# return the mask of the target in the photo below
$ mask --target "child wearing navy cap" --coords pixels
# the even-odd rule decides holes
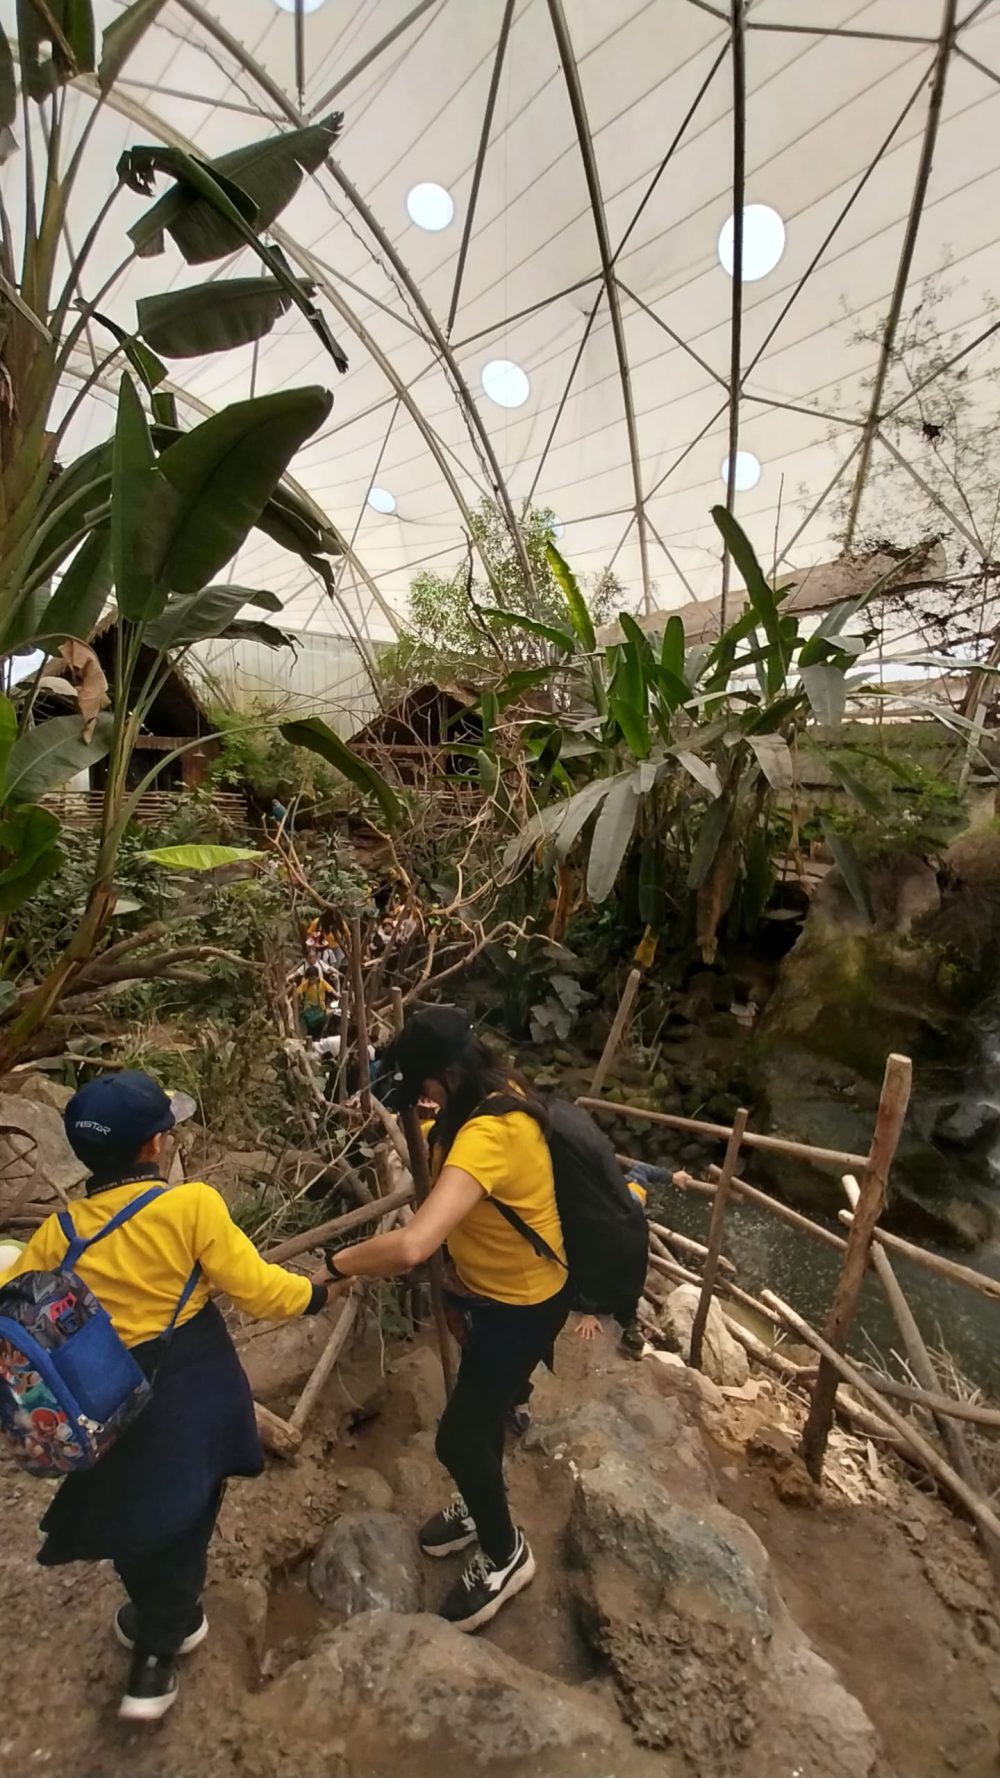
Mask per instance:
[[[170,1098],[149,1075],[124,1071],[98,1077],[78,1091],[65,1110],[66,1135],[75,1153],[91,1170],[84,1199],[70,1206],[76,1237],[89,1240],[128,1204],[160,1184],[159,1194],[82,1255],[74,1267],[108,1314],[115,1330],[154,1387],[148,1404],[94,1468],[66,1476],[40,1524],[46,1538],[37,1558],[44,1565],[111,1559],[129,1598],[115,1616],[114,1633],[133,1656],[120,1714],[127,1721],[157,1721],[177,1698],[176,1658],[197,1648],[209,1629],[201,1602],[210,1543],[227,1477],[259,1475],[263,1461],[249,1386],[221,1314],[209,1299],[212,1289],[226,1293],[245,1313],[270,1320],[315,1313],[350,1286],[329,1286],[266,1263],[233,1222],[222,1197],[206,1183],[189,1182],[168,1189],[161,1175],[165,1134],[196,1108],[186,1094]],[[23,1273],[56,1270],[65,1259],[68,1241],[55,1215],[48,1217],[0,1279],[0,1286]],[[198,1280],[185,1297],[186,1286],[197,1264]]]

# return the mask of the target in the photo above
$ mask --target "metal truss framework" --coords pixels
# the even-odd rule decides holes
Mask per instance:
[[[929,377],[886,410],[882,403],[927,191],[949,65],[956,57],[996,84],[1000,75],[969,52],[959,39],[993,1],[980,0],[959,17],[957,0],[943,0],[938,36],[756,20],[754,0],[685,0],[686,5],[718,23],[712,63],[615,250],[572,36],[562,0],[546,0],[593,219],[596,261],[590,274],[509,316],[499,304],[495,321],[458,340],[453,339],[503,66],[519,0],[476,0],[496,7],[496,41],[447,321],[441,324],[370,206],[335,159],[314,175],[334,206],[346,202],[358,235],[400,295],[398,309],[328,265],[277,225],[272,237],[318,289],[383,374],[389,393],[364,411],[391,410],[371,476],[377,474],[399,414],[406,411],[448,491],[461,526],[471,535],[472,515],[459,478],[470,474],[421,407],[419,384],[429,367],[443,372],[482,471],[483,484],[503,514],[529,587],[533,576],[517,512],[487,427],[458,360],[459,352],[527,317],[552,309],[570,294],[596,286],[524,506],[534,498],[602,306],[608,309],[635,498],[615,557],[637,527],[645,607],[654,605],[647,541],[652,537],[690,595],[691,587],[670,545],[650,519],[649,504],[704,437],[728,415],[729,466],[725,503],[733,509],[741,411],[746,403],[809,416],[860,434],[828,485],[775,555],[782,561],[854,465],[846,541],[853,537],[875,446],[884,447],[927,493],[928,486],[885,436],[885,423],[934,379]],[[753,33],[903,44],[927,52],[914,90],[856,183],[754,355],[743,363],[741,249],[745,156],[744,45]],[[824,265],[839,230],[925,92],[927,107],[919,161],[867,414],[853,415],[788,402],[746,386],[806,285]],[[734,268],[728,373],[714,367],[660,312],[619,278],[616,264],[683,137],[725,65],[732,68]],[[220,99],[123,78],[105,101],[161,140],[194,149],[152,106],[157,94],[257,115],[262,121],[300,127],[342,98],[397,45],[404,54],[409,35],[427,15],[438,16],[463,0],[420,0],[305,111],[303,93],[309,21],[302,0],[295,3],[297,96],[287,93],[249,49],[242,45],[201,0],[176,0],[195,28],[194,42],[206,37],[259,95],[259,103],[235,80],[229,97]],[[651,319],[719,387],[722,403],[653,485],[644,488],[624,306]],[[407,382],[370,329],[372,311],[385,313],[428,347],[427,367]],[[398,620],[356,552],[363,500],[337,578],[337,592],[348,567],[393,627]],[[993,337],[1000,327],[995,321],[935,371],[936,377]],[[723,613],[729,580],[729,556],[722,556]],[[81,76],[77,85],[97,98],[94,77]]]

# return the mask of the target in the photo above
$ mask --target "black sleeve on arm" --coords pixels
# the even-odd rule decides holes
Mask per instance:
[[[320,1312],[327,1306],[328,1298],[328,1287],[324,1284],[313,1284],[312,1289],[312,1294],[309,1302],[303,1311],[303,1316],[313,1316]]]

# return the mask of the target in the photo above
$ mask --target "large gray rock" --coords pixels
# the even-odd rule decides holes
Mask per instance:
[[[381,1511],[354,1511],[341,1514],[325,1535],[312,1562],[309,1575],[310,1591],[329,1611],[343,1619],[373,1611],[420,1612],[423,1606],[423,1572],[412,1528],[399,1515]]]
[[[527,1668],[483,1639],[469,1638],[436,1617],[377,1613],[354,1619],[324,1639],[308,1659],[293,1666],[265,1695],[268,1721],[282,1723],[282,1756],[290,1762],[298,1740],[309,1752],[300,1769],[311,1774],[329,1770],[323,1750],[335,1740],[355,1778],[435,1778],[442,1772],[493,1774],[498,1778],[591,1778],[614,1771],[616,1778],[681,1778],[682,1762],[637,1750],[612,1712],[584,1691]]]
[[[709,1307],[702,1347],[702,1362],[706,1375],[718,1385],[740,1387],[748,1380],[749,1362],[745,1351],[729,1332],[718,1304],[713,1297]],[[663,1333],[675,1342],[677,1349],[687,1362],[690,1354],[692,1328],[700,1297],[699,1287],[682,1283],[674,1289],[667,1298],[659,1319]]]
[[[681,1401],[640,1387],[640,1369],[631,1370],[629,1392],[622,1392],[618,1405],[586,1396],[567,1412],[545,1413],[543,1388],[538,1389],[539,1414],[522,1441],[526,1450],[537,1449],[556,1461],[568,1460],[577,1470],[595,1468],[607,1454],[625,1454],[638,1466],[662,1479],[674,1497],[685,1503],[699,1506],[716,1500],[716,1487],[711,1463],[697,1427],[692,1424]]]
[[[715,1504],[694,1512],[680,1505],[629,1455],[610,1453],[579,1475],[568,1533],[568,1547],[582,1627],[611,1668],[623,1713],[642,1744],[682,1754],[692,1772],[725,1778],[759,1778],[763,1772],[794,1771],[803,1778],[869,1778],[880,1756],[876,1736],[863,1711],[792,1623],[774,1589],[766,1551],[744,1522]],[[819,1727],[806,1730],[814,1713]]]
[[[5,1215],[15,1215],[23,1202],[52,1202],[57,1209],[59,1195],[69,1192],[86,1178],[89,1170],[74,1155],[66,1139],[61,1112],[48,1104],[37,1103],[19,1094],[0,1093],[0,1228]]]

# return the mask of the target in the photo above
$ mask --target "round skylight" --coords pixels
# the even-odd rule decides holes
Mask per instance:
[[[373,485],[369,490],[367,497],[367,505],[380,514],[390,515],[396,511],[397,503],[393,494],[386,489]]]
[[[743,214],[742,273],[745,282],[759,280],[772,271],[781,259],[785,245],[785,226],[779,214],[768,205],[752,204],[744,207]],[[721,230],[718,241],[718,257],[724,269],[732,277],[734,269],[734,217],[730,216]]]
[[[303,9],[306,14],[316,11],[324,4],[324,0],[303,0]],[[275,4],[282,10],[292,15],[295,11],[295,0],[275,0]]]
[[[409,191],[406,201],[406,208],[412,222],[422,229],[431,232],[438,232],[448,227],[454,218],[454,202],[449,192],[439,184],[427,182],[418,184]]]
[[[518,364],[507,360],[493,360],[485,365],[481,374],[481,385],[488,398],[501,407],[511,409],[519,407],[527,401],[530,390],[529,377]]]
[[[746,491],[756,486],[762,473],[760,461],[752,453],[738,450],[735,461],[735,490]],[[720,469],[720,476],[723,483],[728,486],[729,458],[723,460]]]

